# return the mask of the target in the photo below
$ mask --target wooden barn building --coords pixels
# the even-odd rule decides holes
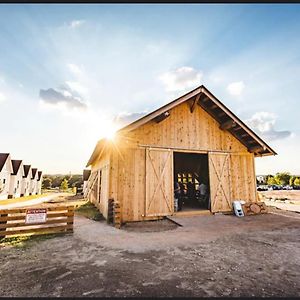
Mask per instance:
[[[254,162],[255,157],[277,154],[270,147],[209,91],[202,85],[134,122],[117,131],[116,135],[113,140],[103,139],[98,142],[86,166],[92,168],[85,196],[98,207],[104,217],[108,217],[108,200],[112,199],[120,205],[121,223],[125,222],[155,219],[179,213],[174,208],[174,186],[177,181],[185,190],[182,211],[198,211],[205,210],[212,213],[233,211],[232,202],[236,200],[256,202],[258,198],[256,188],[256,180]],[[202,181],[206,183],[208,196],[205,201],[200,203],[195,200],[196,191]]]

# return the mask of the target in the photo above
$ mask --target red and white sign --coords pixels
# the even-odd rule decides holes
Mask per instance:
[[[43,208],[41,209],[28,209],[26,210],[26,214],[25,223],[28,224],[41,223],[45,223],[47,218],[47,209]]]

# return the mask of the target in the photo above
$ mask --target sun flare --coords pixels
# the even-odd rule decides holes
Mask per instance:
[[[108,139],[109,140],[114,140],[116,133],[116,129],[112,128],[108,128],[108,129],[104,134],[104,138]]]

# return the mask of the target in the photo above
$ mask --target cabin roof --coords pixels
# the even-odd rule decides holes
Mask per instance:
[[[32,175],[31,179],[34,179],[37,172],[37,168],[32,168]]]
[[[38,171],[38,177],[37,181],[40,181],[42,173],[42,171]]]
[[[1,172],[5,164],[8,157],[9,157],[9,153],[0,153],[0,172]]]
[[[18,172],[20,168],[22,161],[23,160],[12,160],[12,166],[13,172],[12,170],[12,175],[17,175]]]
[[[241,143],[247,147],[248,151],[255,154],[255,156],[259,156],[276,155],[277,153],[252,130],[219,100],[204,86],[202,85],[195,89],[176,99],[157,109],[124,127],[118,130],[116,134],[129,132],[141,126],[154,119],[163,118],[169,114],[169,110],[185,102],[189,102],[191,111],[198,105],[204,109],[209,114],[220,124],[220,128],[228,130],[231,134],[237,138]],[[97,143],[91,156],[86,166],[90,166],[104,149],[106,139],[100,139]]]
[[[26,177],[28,176],[31,165],[23,165],[24,173],[23,179],[24,178],[28,178]]]
[[[86,169],[84,170],[83,171],[83,181],[87,181],[91,173],[91,170],[87,169]]]

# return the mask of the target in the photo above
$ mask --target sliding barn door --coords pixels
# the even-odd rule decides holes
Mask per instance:
[[[170,215],[174,212],[173,197],[173,158],[172,151],[163,149],[151,149],[147,148],[146,151],[146,192],[145,215],[148,216],[161,216]]]
[[[245,153],[243,154],[231,154],[231,173],[232,199],[235,200],[243,200],[247,202],[257,202],[256,181],[255,171],[254,166],[254,155],[251,153]]]
[[[230,182],[231,184],[230,173],[230,153],[225,153],[209,152],[209,169],[210,191],[211,211],[213,212],[224,211],[228,211],[232,210],[231,197],[231,189]]]

